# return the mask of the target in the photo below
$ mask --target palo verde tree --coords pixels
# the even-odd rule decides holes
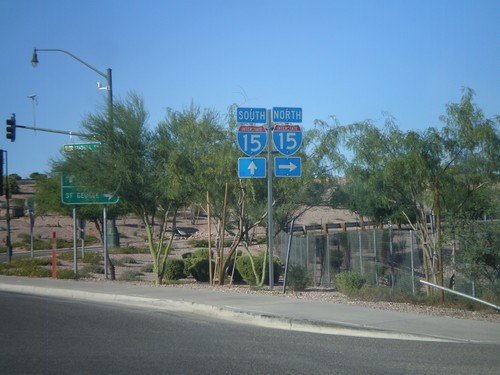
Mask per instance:
[[[447,105],[447,115],[441,118],[445,123],[443,129],[430,128],[422,132],[401,132],[392,121],[388,121],[384,129],[379,129],[370,122],[357,123],[344,127],[346,146],[355,153],[346,171],[346,184],[343,189],[354,208],[368,216],[378,212],[378,220],[393,214],[396,209],[419,235],[424,246],[424,263],[427,279],[431,278],[439,285],[444,285],[443,243],[441,228],[443,214],[456,214],[463,211],[473,203],[479,194],[498,177],[499,140],[494,121],[485,119],[480,109],[472,102],[473,94],[472,90],[465,90],[460,103]],[[435,218],[435,233],[430,232],[427,219],[431,213]],[[356,199],[360,194],[368,196],[363,200]]]
[[[82,186],[95,192],[105,191],[116,194],[127,209],[141,219],[145,227],[157,285],[161,284],[166,268],[166,263],[172,244],[177,210],[184,202],[185,197],[179,176],[187,165],[180,163],[172,163],[169,145],[174,141],[159,128],[152,132],[147,125],[147,114],[142,99],[133,93],[125,100],[116,102],[113,106],[113,123],[109,123],[107,109],[94,115],[87,116],[83,123],[83,127],[93,140],[101,142],[101,146],[97,152],[81,152],[67,155],[66,159],[55,165],[55,169],[73,174]],[[167,240],[167,226],[169,215],[173,216],[170,236]],[[154,226],[156,219],[159,223],[159,229],[155,233]]]

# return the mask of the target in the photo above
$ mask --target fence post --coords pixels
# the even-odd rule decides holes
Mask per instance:
[[[351,247],[349,233],[347,232],[345,232],[347,245],[347,271],[351,271]]]
[[[377,271],[378,266],[377,253],[376,234],[376,231],[377,230],[373,229],[373,242],[374,252],[375,270],[375,285],[378,285],[378,269]]]
[[[288,244],[287,249],[286,259],[285,266],[285,271],[283,285],[283,293],[287,292],[286,291],[286,288],[288,272],[289,263],[290,257],[291,247],[293,235],[293,230],[295,219],[293,217],[290,226],[290,232]],[[271,275],[268,276],[271,277]]]
[[[392,263],[393,247],[392,238],[393,240],[392,231],[392,223],[393,222],[389,221],[389,247],[391,258],[391,289],[394,289],[394,282],[395,276],[393,270],[394,267]]]
[[[358,230],[358,238],[359,244],[360,262],[360,272],[363,276],[364,272],[363,268],[362,251],[361,235],[361,231],[359,230]]]
[[[414,265],[414,259],[413,236],[413,230],[410,230],[410,252],[411,268],[412,288],[412,295],[415,296],[415,284]]]
[[[330,270],[331,264],[330,260],[329,241],[329,236],[330,235],[326,234],[325,252],[326,274],[325,276],[326,280],[326,286],[330,286],[331,284],[331,275]]]

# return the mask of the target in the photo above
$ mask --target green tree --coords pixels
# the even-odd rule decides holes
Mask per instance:
[[[347,183],[344,188],[344,201],[348,202],[351,209],[359,211],[365,215],[379,214],[378,220],[392,216],[396,208],[419,235],[424,246],[424,262],[427,278],[432,277],[438,284],[443,285],[443,257],[442,218],[444,214],[456,215],[461,211],[473,209],[480,212],[481,208],[476,203],[480,203],[483,189],[498,179],[499,163],[499,140],[494,121],[485,119],[480,109],[472,102],[473,96],[472,90],[465,90],[461,103],[447,105],[447,116],[440,118],[446,123],[442,131],[430,128],[423,132],[401,132],[389,118],[384,129],[379,129],[370,122],[357,123],[344,127],[345,145],[354,152],[354,156],[346,172]],[[434,232],[430,231],[426,218],[432,213],[436,219]]]
[[[162,132],[160,126],[155,133],[147,127],[147,113],[142,99],[133,93],[125,100],[116,102],[113,106],[113,123],[109,122],[107,109],[94,115],[88,115],[83,124],[84,129],[92,136],[93,140],[101,142],[102,146],[95,152],[83,152],[67,155],[64,161],[56,165],[56,170],[71,173],[76,176],[81,185],[95,192],[104,191],[116,194],[127,209],[141,219],[145,226],[149,249],[152,257],[156,284],[161,284],[166,268],[166,262],[171,249],[176,222],[177,209],[183,204],[186,195],[180,184],[180,174],[187,166],[181,163],[173,163],[169,146],[172,142],[169,134]],[[170,238],[166,238],[168,219],[172,221]],[[156,220],[159,224],[158,231],[154,230]]]

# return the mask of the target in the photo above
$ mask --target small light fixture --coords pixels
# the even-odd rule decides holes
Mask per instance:
[[[34,68],[37,66],[39,61],[38,61],[36,49],[35,48],[33,54],[32,58],[31,63]]]

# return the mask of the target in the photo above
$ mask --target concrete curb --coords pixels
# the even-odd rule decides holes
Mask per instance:
[[[140,308],[157,309],[167,311],[200,314],[217,319],[221,319],[241,324],[245,324],[268,328],[314,333],[360,337],[435,342],[467,342],[460,340],[436,336],[413,334],[384,330],[364,325],[358,325],[338,322],[297,319],[265,313],[243,311],[239,309],[230,307],[221,307],[189,301],[141,297],[128,295],[92,292],[72,289],[52,288],[24,285],[0,284],[0,291],[34,295],[55,297],[119,305],[133,306]]]

